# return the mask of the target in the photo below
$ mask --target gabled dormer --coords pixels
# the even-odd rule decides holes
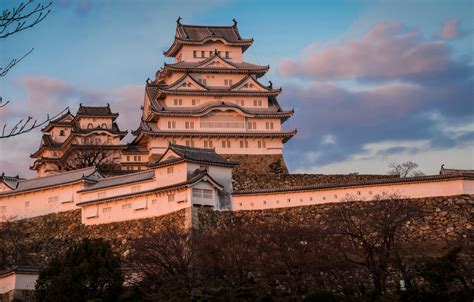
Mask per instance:
[[[219,55],[217,51],[214,51],[214,53],[212,56],[196,65],[195,68],[221,68],[236,69],[237,67],[233,64],[232,63],[225,60],[220,56]]]
[[[248,75],[239,82],[233,85],[230,89],[232,91],[247,91],[264,92],[268,92],[275,91],[270,87],[264,86],[253,77],[250,75]]]
[[[175,82],[167,87],[168,90],[199,90],[204,91],[208,90],[206,86],[203,84],[199,82],[190,75],[189,74],[185,74],[185,75]]]

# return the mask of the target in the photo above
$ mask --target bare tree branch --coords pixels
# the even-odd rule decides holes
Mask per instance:
[[[32,4],[35,0],[29,0],[21,3],[18,7],[14,7],[11,9],[4,9],[0,18],[0,38],[4,38],[32,27],[36,25],[45,19],[49,15],[50,11],[51,2],[46,5],[39,3],[32,8]],[[30,10],[28,9],[33,8]]]
[[[70,109],[67,106],[65,109],[53,116],[49,116],[49,113],[46,118],[40,122],[29,115],[26,119],[22,119],[18,122],[11,128],[9,130],[6,123],[3,125],[1,134],[0,135],[0,139],[8,138],[20,135],[31,131],[37,128],[41,127],[50,121],[60,116]],[[4,107],[8,102],[8,100],[5,104],[0,107]],[[1,99],[0,104],[1,106]]]

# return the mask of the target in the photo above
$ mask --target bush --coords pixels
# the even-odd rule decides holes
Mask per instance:
[[[86,239],[79,244],[68,249],[64,255],[52,259],[48,266],[40,271],[38,280],[36,286],[36,291],[37,301],[116,301],[122,292],[123,280],[120,268],[120,263],[118,257],[114,255],[109,244],[103,240],[97,239],[92,240]]]

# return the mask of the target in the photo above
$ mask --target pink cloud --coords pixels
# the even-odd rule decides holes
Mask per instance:
[[[439,38],[444,39],[453,39],[458,37],[461,36],[461,32],[459,26],[459,20],[455,19],[452,19],[448,20],[444,23],[441,31],[438,35]]]
[[[418,79],[430,78],[438,74],[452,71],[454,63],[449,59],[450,50],[444,42],[427,40],[417,31],[405,31],[399,23],[382,23],[375,24],[365,35],[357,39],[348,40],[318,48],[310,43],[311,47],[306,49],[301,57],[294,59],[284,59],[280,65],[280,72],[285,76],[294,76],[307,77],[319,80],[340,80],[351,79],[381,81],[385,80]]]

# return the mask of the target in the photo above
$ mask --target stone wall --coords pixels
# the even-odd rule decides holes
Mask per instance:
[[[422,219],[413,222],[406,226],[408,232],[413,240],[420,241],[446,241],[464,239],[474,239],[474,195],[459,195],[457,196],[411,199],[412,202],[419,204],[422,210]],[[318,225],[326,223],[330,223],[325,219],[328,212],[341,204],[339,203],[328,203],[315,205],[285,208],[262,210],[227,212],[217,212],[204,208],[192,208],[196,213],[192,216],[199,221],[193,221],[194,225],[198,225],[202,229],[208,228],[217,229],[234,225],[243,225],[255,222],[278,222],[303,225]],[[350,202],[349,205],[360,206],[370,211],[371,205],[375,202],[359,202]]]
[[[123,257],[127,256],[130,252],[133,240],[140,238],[147,234],[156,232],[167,226],[174,225],[188,228],[191,224],[191,209],[185,209],[164,216],[137,220],[99,225],[86,226],[81,223],[80,210],[65,212],[9,222],[6,228],[15,232],[13,237],[8,235],[0,240],[4,248],[11,248],[14,254],[23,253],[22,259],[8,259],[8,265],[24,265],[38,267],[50,260],[53,256],[64,251],[73,244],[78,242],[84,238],[102,238],[110,242],[114,251]],[[19,242],[16,237],[22,237]]]
[[[239,162],[239,165],[233,170],[233,174],[245,175],[246,177],[250,177],[265,174],[271,175],[282,174],[288,174],[288,169],[285,162],[283,157],[281,154],[269,155],[228,155],[222,154],[222,156],[230,160]]]
[[[165,227],[174,224],[183,227],[188,227],[192,226],[196,229],[218,229],[235,225],[243,225],[258,221],[263,221],[302,224],[316,224],[329,223],[324,219],[326,213],[340,204],[337,203],[307,206],[253,211],[214,211],[204,207],[197,207],[181,210],[165,216],[131,221],[89,226],[82,225],[79,210],[15,221],[7,223],[9,230],[19,230],[14,242],[0,240],[0,244],[6,246],[11,243],[11,248],[22,252],[27,257],[20,263],[13,261],[8,264],[40,266],[56,254],[65,251],[70,245],[79,241],[83,238],[103,238],[109,241],[116,252],[123,257],[127,256],[131,251],[134,240],[143,236],[148,233],[156,232]],[[463,239],[470,241],[474,238],[474,195],[460,195],[458,196],[412,199],[412,201],[421,205],[424,213],[423,218],[408,225],[407,229],[413,240],[424,241],[449,241]],[[358,206],[366,207],[369,212],[372,202],[352,202]]]

